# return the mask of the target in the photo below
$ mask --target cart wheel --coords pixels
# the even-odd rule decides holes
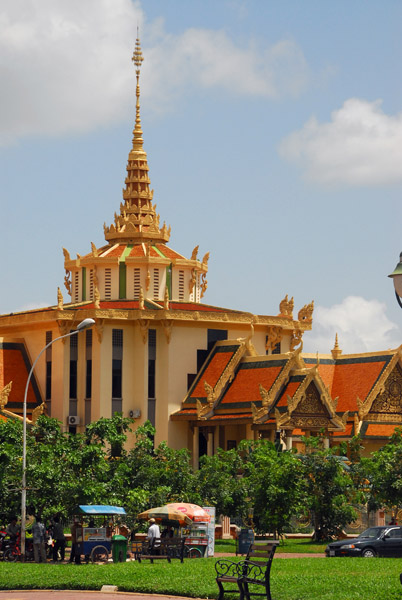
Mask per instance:
[[[201,552],[198,548],[194,547],[190,547],[187,554],[187,558],[200,558],[202,557],[202,553]]]
[[[106,562],[108,559],[108,555],[109,555],[108,551],[105,546],[100,545],[93,548],[90,558],[93,563],[98,562]]]
[[[9,548],[5,550],[4,555],[3,557],[4,561],[12,562],[16,562],[18,558],[18,554],[13,548]]]

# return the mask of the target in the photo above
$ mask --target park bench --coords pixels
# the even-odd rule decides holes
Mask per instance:
[[[252,596],[259,596],[264,597],[268,600],[272,600],[270,589],[270,573],[272,561],[279,541],[270,541],[268,542],[251,544],[245,559],[236,563],[223,558],[215,563],[216,576],[216,581],[219,588],[219,593],[218,600],[223,600],[225,593],[238,593],[241,600],[250,600]],[[254,591],[250,586],[259,586],[264,588],[263,592]],[[237,588],[225,588],[224,585],[228,584],[232,586],[236,584]]]
[[[182,563],[184,559],[184,550],[185,538],[171,537],[173,538],[155,538],[141,542],[132,542],[132,551],[134,558],[140,562],[144,559],[149,559],[152,564],[154,560],[166,560],[170,563],[172,559],[179,559]]]

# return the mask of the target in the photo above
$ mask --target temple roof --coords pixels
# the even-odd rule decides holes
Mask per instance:
[[[387,415],[384,401],[380,402],[390,378],[394,378],[392,385],[399,386],[402,379],[402,346],[398,349],[384,352],[347,355],[337,354],[337,358],[327,355],[322,356],[302,355],[300,351],[280,355],[258,356],[248,356],[246,349],[237,364],[233,364],[233,357],[240,346],[229,342],[217,342],[208,357],[182,403],[182,409],[172,415],[173,420],[209,421],[239,419],[253,423],[257,427],[281,427],[295,429],[300,428],[307,418],[317,425],[327,420],[329,429],[338,437],[349,437],[359,432],[366,437],[378,437],[391,435],[396,425],[402,425],[402,405]],[[375,411],[383,411],[379,419],[386,419],[388,423],[377,423]]]

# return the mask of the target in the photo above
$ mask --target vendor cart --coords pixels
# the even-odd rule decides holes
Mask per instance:
[[[77,510],[77,515],[76,520],[80,520],[76,527],[77,553],[84,556],[87,562],[91,561],[94,562],[107,561],[112,550],[112,537],[115,531],[116,526],[115,521],[116,517],[120,517],[126,515],[124,508],[115,506],[103,505],[80,505]]]
[[[207,556],[208,538],[208,523],[193,523],[190,527],[182,528],[182,536],[185,537],[185,557],[190,558],[199,558]]]

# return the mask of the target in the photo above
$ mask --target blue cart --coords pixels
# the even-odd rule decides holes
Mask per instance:
[[[80,523],[77,527],[77,550],[80,555],[84,555],[87,561],[98,562],[107,561],[111,552],[111,543],[114,530],[114,520],[116,516],[122,516],[126,515],[124,508],[115,506],[103,505],[80,505],[77,511],[77,515],[80,519]],[[85,517],[91,526],[84,526],[83,522]]]

